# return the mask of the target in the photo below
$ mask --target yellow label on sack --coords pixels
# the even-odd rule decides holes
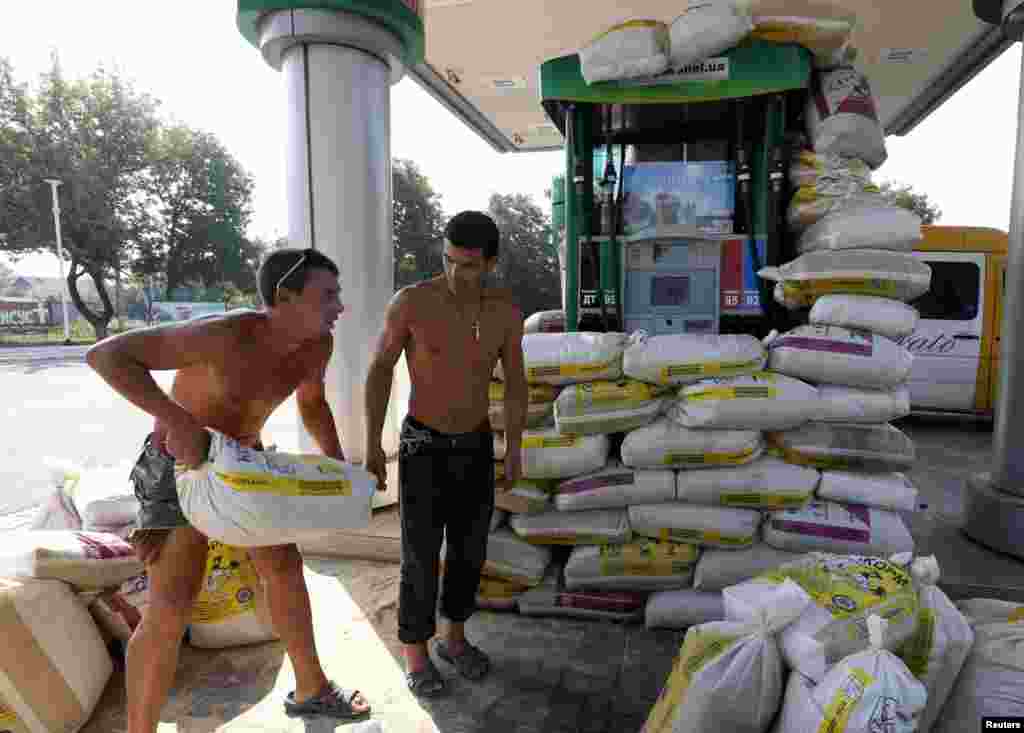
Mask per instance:
[[[11,725],[19,721],[19,720],[13,711],[0,703],[0,725]]]
[[[256,592],[260,580],[244,549],[210,541],[206,569],[199,595],[194,602],[191,611],[192,624],[207,623],[218,623],[256,610]]]
[[[859,668],[851,668],[845,683],[836,692],[832,700],[827,707],[821,724],[817,733],[844,733],[847,729],[851,715],[867,689],[876,680],[865,671]]]
[[[601,574],[605,576],[661,576],[682,575],[689,571],[696,562],[699,554],[695,546],[666,543],[642,542],[637,544],[619,545],[607,545],[600,548],[600,564]]]
[[[555,389],[550,385],[540,385],[528,385],[528,404],[535,404],[553,402],[556,396]],[[493,403],[500,403],[504,401],[505,397],[505,386],[503,382],[491,381],[489,385],[489,401]]]
[[[616,363],[614,359],[610,361],[575,364],[547,365],[528,367],[526,371],[528,380],[535,379],[557,377],[569,378],[592,377],[607,371]]]
[[[616,25],[601,33],[595,37],[591,43],[595,43],[611,34],[622,30],[633,29],[658,28],[664,25],[662,21],[648,20],[631,20]]]
[[[737,492],[721,494],[720,505],[731,507],[755,507],[765,509],[785,509],[802,507],[810,499],[810,494],[804,493],[795,493],[791,494],[777,493]]]
[[[787,567],[768,572],[758,577],[773,583],[781,584],[790,579],[799,584],[818,606],[827,610],[835,619],[845,619],[886,602],[893,607],[885,614],[890,616],[913,615],[917,614],[916,595],[905,591],[912,581],[905,568],[880,558],[849,556],[849,559],[838,559],[831,570],[818,565]]]
[[[663,391],[652,385],[632,380],[615,382],[609,381],[600,381],[580,384],[573,386],[577,407],[581,407],[597,403],[625,403],[625,405],[640,404],[656,398]]]
[[[786,281],[783,285],[783,293],[786,300],[796,301],[809,305],[819,296],[830,294],[843,294],[872,295],[892,298],[896,295],[899,285],[896,281],[871,278],[830,278],[802,281]]]
[[[690,544],[703,544],[732,547],[745,547],[753,544],[753,537],[742,537],[726,535],[714,530],[699,530],[672,528],[662,528],[658,533],[658,538],[663,541],[672,541]]]
[[[750,448],[742,451],[723,453],[685,453],[677,452],[667,453],[664,458],[663,465],[670,466],[684,465],[688,466],[695,465],[726,465],[743,463],[754,455],[754,449]]]
[[[537,449],[570,448],[577,447],[580,441],[580,436],[570,435],[555,437],[544,437],[534,436],[524,437],[521,444],[523,449]]]
[[[720,400],[747,399],[773,399],[779,397],[779,390],[774,387],[749,385],[745,386],[723,387],[711,387],[685,392],[682,396],[683,401],[689,403],[696,402]]]
[[[1024,622],[1024,606],[1021,606],[1009,615],[1008,619],[1008,623],[1017,623]]]
[[[530,544],[543,545],[579,546],[590,545],[606,545],[612,543],[612,538],[603,536],[583,534],[560,534],[554,533],[523,538]]]
[[[703,362],[669,365],[661,369],[660,376],[661,381],[665,382],[680,377],[690,377],[703,375],[708,376],[738,376],[746,373],[761,366],[761,360],[749,360],[734,362]]]
[[[324,481],[316,481],[283,476],[275,476],[264,474],[214,471],[216,478],[234,491],[245,493],[271,493],[284,496],[351,496],[352,491],[351,483],[348,479]]]
[[[849,457],[822,455],[809,455],[790,448],[777,447],[774,453],[790,464],[827,470],[834,470],[855,469],[860,463],[858,459]]]
[[[898,655],[904,662],[911,673],[918,679],[923,681],[928,670],[930,656],[934,648],[935,639],[936,617],[933,610],[922,605],[918,613],[918,624],[914,634],[905,641],[898,651]]]
[[[522,588],[515,584],[485,577],[481,577],[477,595],[485,598],[496,599],[508,599],[513,598],[525,591]]]

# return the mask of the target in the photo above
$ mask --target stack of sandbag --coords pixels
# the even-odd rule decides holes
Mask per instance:
[[[610,591],[572,590],[566,587],[564,575],[564,565],[560,562],[552,562],[542,583],[521,595],[518,600],[519,613],[529,616],[561,616],[575,618],[628,622],[639,621],[642,617],[646,594],[626,591]]]
[[[554,402],[559,392],[558,388],[547,384],[535,384],[528,387],[528,401],[526,423],[525,427],[542,427],[550,424],[552,420]],[[499,433],[505,433],[505,384],[496,380],[492,380],[489,387],[489,418],[492,429]]]
[[[645,540],[640,540],[621,545],[581,546],[574,548],[564,568],[565,585],[568,590],[622,590],[640,592],[677,589],[687,587],[692,583],[692,576],[698,555],[698,549],[691,545]]]
[[[560,333],[565,331],[565,312],[562,310],[549,310],[547,311],[539,311],[533,314],[524,320],[524,333]]]
[[[87,531],[109,533],[126,539],[136,526],[139,504],[134,492],[134,487],[129,478],[132,468],[131,462],[109,467],[82,469],[73,489],[74,501],[82,521],[82,528]]]

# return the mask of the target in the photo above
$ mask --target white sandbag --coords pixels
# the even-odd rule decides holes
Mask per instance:
[[[0,656],[0,730],[11,733],[75,733],[83,727],[94,711],[113,672],[113,664],[104,642],[85,606],[68,586],[58,581],[0,579],[0,625],[3,652]]]
[[[592,472],[598,470],[606,465],[610,448],[608,436],[603,434],[586,436],[572,435],[562,435],[555,429],[525,431],[522,440],[522,472],[524,477],[534,479],[548,479],[565,478]]]
[[[524,322],[524,333],[560,333],[565,331],[565,312],[561,310],[549,310],[547,311],[539,311],[526,318]]]
[[[974,642],[974,634],[968,621],[937,585],[940,575],[939,566],[934,556],[916,558],[911,566],[911,573],[918,592],[920,607],[917,631],[896,652],[913,675],[926,686],[928,694],[927,705],[921,716],[918,731],[926,733],[931,730],[947,700]]]
[[[629,522],[635,534],[659,540],[693,544],[700,546],[733,549],[749,547],[754,543],[761,520],[761,513],[753,510],[719,507],[676,504],[636,505],[629,507]]]
[[[885,423],[905,417],[911,413],[910,396],[909,389],[904,385],[888,390],[877,390],[848,387],[837,385],[820,385],[818,389],[821,397],[818,414],[812,419],[823,422],[877,424]]]
[[[493,436],[494,457],[495,461],[502,461],[505,459],[507,451],[507,444],[503,433],[495,432]]]
[[[546,482],[521,479],[513,486],[507,490],[498,489],[495,494],[495,505],[498,509],[511,514],[526,514],[543,512],[550,508],[551,500],[550,494],[545,486]]]
[[[559,585],[546,586],[542,585],[523,594],[518,600],[518,612],[524,616],[541,617],[560,617],[628,623],[642,619],[645,594],[620,591],[570,591]]]
[[[137,516],[139,503],[134,493],[134,488],[129,479],[131,468],[130,462],[111,467],[83,469],[74,489],[74,501],[85,526],[122,526],[134,522]]]
[[[983,717],[1024,718],[1024,605],[989,599],[974,599],[957,604],[972,625],[975,639],[972,649],[933,731],[937,733],[958,733],[975,729]]]
[[[604,81],[653,76],[661,73],[669,67],[669,34],[667,24],[652,20],[631,20],[614,26],[595,38],[579,51],[581,75],[587,84]]]
[[[752,462],[760,455],[763,448],[761,432],[748,430],[702,430],[686,428],[667,418],[661,418],[653,424],[639,428],[629,433],[624,440],[621,449],[622,460],[628,466],[651,469],[678,468],[694,469],[721,466],[741,465]]]
[[[198,648],[219,649],[277,640],[279,636],[274,632],[263,582],[244,549],[210,540],[206,568],[198,596],[193,603],[190,618],[190,644]]]
[[[858,331],[832,326],[803,325],[775,338],[768,339],[770,351],[769,363],[771,370],[813,382],[871,389],[890,389],[905,382],[909,376],[914,357],[907,349],[890,339],[863,331]]]
[[[657,503],[674,501],[676,494],[676,473],[671,470],[635,470],[616,462],[599,471],[563,481],[558,485],[554,498],[555,507],[561,511],[579,511],[593,509],[627,507],[632,504]]]
[[[567,387],[559,394],[554,407],[554,415],[558,431],[563,434],[587,435],[626,432],[652,422],[662,411],[662,396],[668,395],[665,388],[630,379],[614,381],[601,381],[578,384]]]
[[[744,466],[680,472],[677,479],[677,500],[685,503],[766,510],[802,507],[812,498],[820,477],[818,470],[793,465],[771,456],[765,456]]]
[[[543,545],[569,545],[573,546],[588,545],[623,544],[630,541],[632,535],[626,510],[590,510],[577,512],[567,512],[551,511],[539,514],[512,516],[509,521],[510,526],[518,536],[532,544]]]
[[[929,265],[912,254],[880,250],[841,250],[809,252],[779,267],[765,267],[758,271],[759,277],[777,282],[774,299],[788,308],[811,307],[819,297],[832,294],[864,295],[875,296],[909,302],[926,293],[930,287],[932,273]]]
[[[773,512],[766,519],[764,526],[764,541],[771,546],[793,552],[807,552],[817,550],[839,554],[844,553],[881,556],[914,551],[914,541],[902,518],[895,512],[859,504],[843,504],[832,501],[814,501],[802,508]]]
[[[801,45],[811,52],[816,67],[833,65],[840,60],[851,61],[856,55],[850,47],[850,38],[856,23],[856,16],[837,3],[784,0],[750,0],[749,7],[754,16],[755,27],[751,37],[775,43],[793,43]]]
[[[622,357],[629,337],[622,333],[571,332],[567,333],[542,333],[524,334],[522,342],[527,380],[531,384],[544,384],[559,386],[581,382],[619,379],[622,375]],[[502,361],[496,363],[495,376],[499,381],[504,381]]]
[[[822,472],[817,492],[820,498],[837,502],[859,504],[897,511],[915,511],[918,507],[918,491],[904,473],[893,473],[869,474],[827,470]]]
[[[112,588],[143,571],[143,566],[136,556],[132,547],[120,538],[113,535],[80,531],[44,530],[20,530],[4,534],[0,550],[0,577],[62,580],[78,590]]]
[[[776,634],[800,614],[809,602],[808,596],[795,584],[789,583],[765,599],[757,619],[746,623],[712,622],[689,629],[669,677],[641,733],[705,733],[709,731],[727,731],[741,733],[764,733],[777,714],[784,689],[785,671],[779,651]]]
[[[820,154],[808,149],[801,149],[794,154],[789,170],[789,180],[795,189],[808,188],[825,192],[836,191],[848,191],[865,190],[871,186],[871,168],[859,158],[832,154]]]
[[[874,168],[881,166],[887,158],[883,129],[878,121],[877,106],[868,78],[852,67],[814,72],[806,112],[808,134],[816,153],[848,155],[862,159]]]
[[[868,331],[895,340],[908,336],[916,329],[919,321],[919,312],[911,306],[898,300],[865,295],[824,295],[816,300],[808,316],[809,323],[816,325],[831,325],[851,329]]]
[[[753,30],[753,22],[748,11],[731,0],[689,0],[686,10],[673,21],[670,27],[670,67],[678,71],[693,63],[706,60],[735,46]]]
[[[251,449],[220,433],[212,431],[208,460],[194,470],[182,470],[177,476],[177,489],[182,510],[191,525],[208,537],[238,547],[267,546],[297,543],[318,539],[328,532],[365,528],[369,524],[372,502],[376,489],[376,478],[360,466],[317,455],[304,455]]]
[[[627,544],[579,547],[574,548],[564,568],[565,587],[570,590],[624,590],[641,592],[689,587],[699,552],[694,546],[671,543],[662,543],[642,540]]]
[[[509,528],[502,528],[489,535],[483,574],[492,577],[527,586],[534,586],[540,584],[551,561],[551,552],[549,548],[528,543],[519,537]]]
[[[792,377],[767,371],[747,376],[705,380],[679,389],[679,403],[668,412],[669,417],[685,427],[742,430],[781,430],[796,427],[804,423],[817,412],[819,397],[817,389]]]
[[[893,425],[845,424],[814,422],[795,430],[767,434],[766,438],[773,451],[778,452],[785,461],[798,465],[810,466],[825,470],[886,473],[910,470],[916,459],[916,451],[913,441]]]
[[[526,427],[531,428],[538,427],[548,422],[552,418],[554,401],[558,394],[558,389],[550,385],[528,385]],[[493,430],[503,432],[506,428],[504,398],[505,387],[503,383],[492,380],[489,386],[489,406],[488,415],[490,424]]]
[[[694,580],[694,589],[704,591],[720,591],[729,586],[741,583],[799,558],[804,555],[776,549],[757,540],[750,548],[735,550],[721,550],[709,548],[703,550],[695,571]]]
[[[129,579],[115,589],[105,590],[94,598],[89,605],[89,610],[97,625],[103,633],[111,639],[127,642],[141,622],[149,601],[149,581],[145,572],[137,576]]]
[[[0,523],[0,527],[4,529],[22,528],[36,530],[79,530],[83,528],[80,516],[70,495],[62,488],[56,488],[48,498],[37,507],[31,511],[31,518],[26,512],[25,516],[28,521],[10,526]]]
[[[627,377],[654,384],[690,384],[709,377],[726,377],[750,374],[763,370],[766,359],[765,349],[755,337],[744,334],[668,334],[653,336],[639,330],[632,336],[623,356],[623,371]]]
[[[812,553],[748,581],[724,589],[723,594],[727,619],[743,621],[752,617],[766,595],[788,579],[800,585],[814,601],[797,620],[781,633],[781,647],[788,666],[815,681],[820,681],[829,669],[845,657],[868,648],[867,616],[875,614],[889,621],[884,641],[886,649],[895,650],[912,635],[917,627],[918,599],[912,585],[908,567],[911,557],[907,555],[888,559],[874,557]]]
[[[688,589],[657,592],[651,595],[645,607],[645,628],[650,629],[683,629],[707,623],[725,620],[724,604],[721,592],[711,592]]]
[[[504,511],[496,508],[492,514],[489,531],[492,533],[504,525],[507,518],[507,513]]]
[[[850,216],[862,216],[865,209],[885,209],[889,205],[875,184],[855,184],[847,181],[835,182],[828,181],[818,185],[801,187],[795,192],[787,210],[787,222],[793,232],[802,233],[828,217],[845,215]],[[898,247],[882,246],[877,249],[902,249]],[[873,224],[868,226],[875,228]]]
[[[909,671],[900,659],[883,647],[885,621],[873,615],[867,619],[871,642],[870,649],[856,653],[844,659],[817,684],[797,672],[790,676],[775,733],[807,733],[813,731],[841,731],[845,733],[916,733],[927,698],[927,690]]]
[[[840,206],[807,228],[798,239],[797,248],[801,254],[816,251],[835,251],[856,249],[887,250],[910,253],[923,238],[920,217],[903,208],[888,204],[882,199],[855,199],[846,206]]]

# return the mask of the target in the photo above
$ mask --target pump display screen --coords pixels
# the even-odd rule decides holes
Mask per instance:
[[[690,276],[669,275],[667,276],[656,276],[652,279],[651,300],[651,305],[657,307],[685,306],[689,304],[690,296]]]

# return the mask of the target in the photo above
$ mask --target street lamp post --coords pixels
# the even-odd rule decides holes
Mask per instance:
[[[67,305],[67,283],[64,275],[60,212],[57,189],[63,183],[58,179],[49,178],[44,181],[51,186],[53,206],[53,211],[61,284],[61,301],[63,317],[64,337],[64,345],[71,345]]]

